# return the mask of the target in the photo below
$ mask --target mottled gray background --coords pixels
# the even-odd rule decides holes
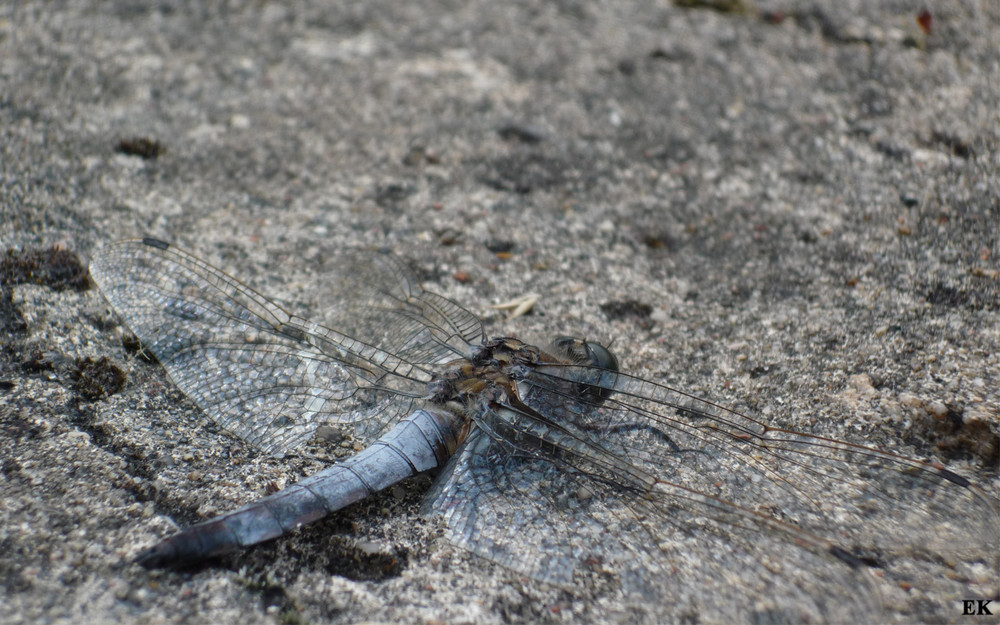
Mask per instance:
[[[449,548],[417,513],[425,477],[343,512],[322,525],[191,574],[145,572],[129,559],[173,527],[234,507],[321,465],[307,458],[263,459],[203,421],[158,368],[122,347],[122,333],[97,291],[72,278],[73,255],[84,263],[106,241],[148,234],[179,243],[294,308],[321,316],[325,260],[340,247],[389,247],[409,261],[430,286],[481,313],[491,331],[531,338],[566,333],[612,342],[627,369],[797,427],[865,440],[944,462],[995,492],[1000,396],[999,6],[990,0],[932,2],[929,33],[920,27],[918,2],[693,3],[649,2],[250,2],[69,0],[62,2],[6,2],[0,10],[0,239],[4,256],[0,310],[0,623],[154,623],[555,622],[629,620],[612,594],[539,585]],[[928,596],[904,578],[882,578],[887,617],[899,621],[960,621],[958,596],[997,597],[996,572],[975,563],[944,562],[932,574],[952,583],[943,596]],[[489,306],[531,292],[541,294],[533,314],[510,321]],[[161,153],[133,154],[122,139],[154,140]],[[110,359],[89,369],[79,359]]]

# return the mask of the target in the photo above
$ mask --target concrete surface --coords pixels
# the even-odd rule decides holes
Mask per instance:
[[[612,342],[626,369],[793,426],[868,441],[943,462],[996,494],[1000,391],[1000,54],[1000,4],[986,0],[933,2],[928,29],[919,24],[920,2],[718,3],[721,10],[663,2],[255,2],[7,2],[0,10],[0,242],[6,257],[0,306],[0,623],[424,623],[627,622],[643,618],[593,590],[547,587],[453,550],[416,514],[427,477],[402,486],[293,537],[188,573],[146,572],[129,559],[173,527],[228,509],[322,465],[307,457],[264,459],[205,423],[158,367],[124,348],[116,319],[72,267],[108,241],[147,234],[180,244],[296,309],[321,315],[323,260],[342,247],[380,246],[393,249],[418,268],[431,287],[481,313],[492,332],[531,337],[575,334]],[[879,582],[886,612],[872,621],[963,622],[959,598],[997,598],[997,572],[974,561],[936,563],[940,594],[886,573]],[[489,306],[529,292],[542,294],[534,313],[508,322]]]

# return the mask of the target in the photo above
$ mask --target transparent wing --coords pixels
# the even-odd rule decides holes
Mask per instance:
[[[469,355],[470,346],[480,344],[484,337],[481,322],[475,315],[453,301],[422,289],[413,273],[396,257],[386,253],[358,252],[338,255],[331,260],[331,270],[318,278],[326,300],[335,304],[325,313],[324,324],[371,344],[379,346],[410,362],[441,364]]]
[[[862,622],[878,612],[878,600],[862,573],[827,553],[793,548],[749,518],[720,525],[718,515],[680,499],[639,494],[619,481],[598,478],[589,469],[558,455],[541,455],[513,447],[481,430],[475,431],[465,447],[454,457],[428,497],[426,512],[443,516],[447,523],[446,537],[455,544],[533,578],[567,586],[595,576],[601,585],[620,588],[628,602],[640,604],[660,622],[677,622],[697,615],[698,622]]]
[[[770,428],[758,421],[639,378],[589,367],[541,365],[523,369],[520,390],[524,406],[500,406],[478,418],[476,436],[454,457],[432,491],[425,510],[446,517],[450,541],[532,577],[567,584],[579,574],[597,574],[616,580],[627,593],[661,601],[664,614],[676,619],[686,614],[724,622],[864,622],[877,613],[879,601],[862,564],[905,548],[925,550],[944,558],[958,551],[971,552],[995,567],[998,525],[997,502],[966,479],[931,464],[848,443]]]
[[[177,386],[223,428],[269,454],[281,454],[311,437],[320,424],[347,426],[364,442],[372,441],[412,409],[414,400],[424,395],[433,373],[418,356],[437,357],[441,351],[438,335],[426,328],[448,327],[452,315],[466,328],[471,314],[455,305],[423,319],[421,309],[406,301],[398,302],[407,312],[407,325],[386,311],[388,329],[379,347],[291,314],[243,284],[197,258],[160,241],[145,239],[118,242],[104,249],[91,263],[91,273],[113,308],[152,353],[159,359]],[[399,347],[411,359],[392,352],[393,341],[404,341]],[[400,269],[384,278],[406,277]]]
[[[543,366],[527,371],[528,402],[542,413],[563,418],[586,433],[598,433],[597,440],[612,453],[625,456],[664,483],[717,497],[747,508],[765,506],[806,531],[829,538],[836,529],[836,543],[877,550],[890,550],[917,544],[942,554],[981,551],[1000,540],[1000,513],[996,499],[965,478],[937,464],[862,445],[768,426],[759,420],[668,387],[625,374],[571,366]],[[579,393],[580,384],[602,389],[606,402],[566,401]],[[569,380],[576,381],[576,389],[567,386]]]

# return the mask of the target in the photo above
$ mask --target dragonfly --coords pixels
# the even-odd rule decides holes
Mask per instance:
[[[982,486],[937,462],[910,458],[885,449],[777,427],[754,417],[622,370],[613,351],[596,342],[561,335],[542,348],[511,337],[488,338],[478,317],[454,301],[424,289],[404,262],[391,254],[373,251],[345,254],[336,271],[321,278],[334,298],[322,324],[292,313],[226,273],[164,241],[146,238],[112,243],[95,255],[89,270],[111,307],[208,418],[261,453],[282,457],[312,438],[321,426],[333,426],[366,445],[363,450],[273,494],[164,538],[136,558],[146,567],[182,567],[282,536],[419,473],[437,472],[420,511],[443,522],[445,538],[454,545],[543,583],[567,586],[588,575],[650,611],[653,619],[746,622],[860,622],[879,612],[881,599],[869,570],[896,554],[917,551],[949,562],[960,556],[996,569],[1000,506]]]

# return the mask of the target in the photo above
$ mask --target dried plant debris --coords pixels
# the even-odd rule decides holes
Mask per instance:
[[[21,358],[21,370],[27,374],[36,374],[41,372],[54,370],[55,366],[50,357],[50,355],[36,349]]]
[[[22,251],[8,249],[0,262],[0,287],[16,284],[37,284],[47,286],[55,290],[73,289],[81,292],[89,288],[88,271],[75,253],[60,246],[54,246],[48,249],[37,249],[29,248]]]
[[[516,152],[511,154],[498,157],[486,163],[487,170],[479,178],[480,182],[495,190],[525,195],[538,191],[543,191],[566,188],[571,188],[575,182],[584,183],[581,177],[576,175],[571,165],[560,158],[541,154]]]
[[[27,329],[27,325],[19,309],[14,304],[12,298],[11,289],[0,283],[0,331],[3,337],[9,338],[12,334],[25,332]]]
[[[140,157],[147,160],[154,160],[165,153],[166,149],[164,145],[154,139],[146,137],[129,137],[120,140],[117,147],[117,151],[123,154]]]
[[[155,355],[145,348],[145,347],[134,333],[128,331],[123,333],[122,338],[122,345],[126,353],[135,356],[145,362],[149,363],[153,363],[157,362]]]
[[[975,156],[973,149],[970,145],[969,141],[959,136],[939,130],[934,130],[931,135],[930,140],[930,145],[937,145],[943,147],[951,152],[954,156],[965,159],[968,159]]]
[[[541,296],[537,293],[529,293],[511,300],[491,306],[492,309],[504,310],[508,311],[508,320],[528,314],[532,310],[539,300]]]
[[[414,184],[406,182],[389,182],[378,184],[372,194],[372,198],[378,206],[387,207],[398,205],[417,192],[417,188]]]
[[[680,8],[689,9],[700,9],[716,11],[720,13],[743,14],[751,14],[756,10],[752,3],[741,0],[675,0],[674,4]]]
[[[496,254],[512,253],[515,248],[517,247],[514,241],[503,239],[495,238],[486,242],[485,245],[488,250]]]
[[[507,141],[516,142],[531,145],[540,143],[547,138],[547,132],[540,126],[532,124],[518,123],[508,123],[497,129],[498,136]]]
[[[920,287],[919,291],[931,306],[953,309],[982,310],[988,311],[1000,308],[1000,294],[995,283],[986,282],[954,285],[939,281]]]
[[[97,360],[89,357],[78,359],[74,370],[72,374],[74,390],[88,400],[93,401],[100,400],[115,394],[123,388],[126,378],[126,374],[110,360],[105,356]]]
[[[328,552],[328,561],[325,568],[331,573],[357,581],[378,581],[398,577],[408,564],[410,554],[404,549],[386,549],[379,544],[363,540],[345,540],[334,542]]]
[[[947,458],[966,457],[970,456],[979,460],[985,466],[996,466],[1000,459],[1000,438],[990,427],[990,420],[964,414],[961,407],[949,406],[939,414],[933,414],[926,421],[930,426],[939,449]]]
[[[653,310],[651,305],[635,300],[613,300],[600,305],[600,309],[605,313],[609,320],[624,320],[636,323],[643,328],[649,328],[654,324],[650,318]]]

